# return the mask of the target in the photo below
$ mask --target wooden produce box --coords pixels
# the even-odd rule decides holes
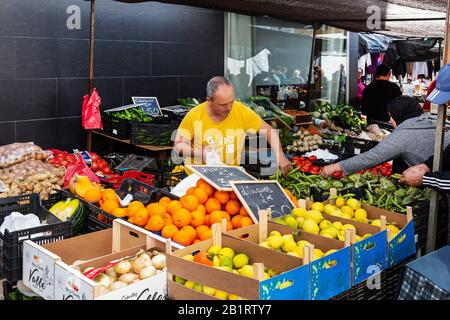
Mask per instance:
[[[140,288],[142,284],[152,289],[154,277],[149,278],[127,287],[99,297],[96,293],[97,284],[74,269],[75,266],[81,268],[87,264],[91,267],[99,266],[104,261],[109,261],[135,253],[141,248],[150,247],[160,247],[163,251],[165,243],[154,237],[154,235],[127,222],[117,218],[113,223],[113,228],[100,231],[41,246],[29,240],[24,242],[23,277],[24,284],[45,299],[49,300],[74,299],[113,299],[123,293],[123,296],[131,296],[134,290]],[[159,275],[158,279],[165,278]]]
[[[174,281],[171,276],[177,276],[227,293],[236,295],[244,299],[259,300],[307,300],[309,295],[309,265],[302,259],[259,246],[230,236],[226,234],[220,234],[217,239],[214,235],[220,227],[218,223],[214,225],[213,239],[206,240],[169,254],[167,258],[167,266],[169,274],[168,285],[169,299],[197,300],[218,299],[186,287]],[[213,245],[219,245],[232,248],[237,253],[243,253],[248,256],[254,267],[254,279],[183,259],[184,256],[206,250]],[[264,266],[281,273],[276,276],[264,280]]]
[[[329,299],[351,288],[351,262],[350,229],[347,234],[346,242],[328,238],[318,235],[313,234],[269,221],[264,228],[264,214],[260,213],[260,223],[235,230],[226,233],[239,239],[253,243],[258,244],[267,239],[267,234],[273,231],[277,231],[283,234],[295,234],[294,238],[296,242],[304,239],[313,245],[305,249],[310,251],[303,254],[309,259],[310,267],[310,293],[309,298],[312,300],[325,299]],[[314,247],[326,252],[333,249],[337,251],[314,261]]]

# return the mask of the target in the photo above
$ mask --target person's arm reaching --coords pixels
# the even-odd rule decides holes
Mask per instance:
[[[263,121],[260,128],[258,132],[266,138],[271,148],[275,153],[276,161],[284,177],[288,175],[287,174],[292,167],[292,165],[286,157],[284,153],[280,139],[276,131],[270,125]]]

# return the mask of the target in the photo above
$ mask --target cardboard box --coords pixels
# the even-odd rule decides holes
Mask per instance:
[[[248,255],[256,270],[260,263],[269,268],[282,273],[267,280],[261,280],[247,277],[183,259],[184,256],[201,251],[207,251],[209,247],[213,245],[213,239],[206,240],[169,254],[167,258],[169,277],[168,283],[169,299],[202,300],[215,298],[181,285],[173,281],[171,276],[177,276],[222,291],[247,299],[256,300],[307,300],[309,293],[309,264],[303,265],[303,260],[296,257],[291,256],[241,240],[222,233],[220,239],[222,247],[230,247],[237,253],[244,253]],[[259,279],[263,279],[260,274]]]
[[[267,233],[274,231],[279,231],[282,235],[297,232],[296,241],[305,240],[313,244],[309,254],[310,268],[310,291],[309,298],[313,300],[322,299],[328,299],[337,295],[351,288],[351,249],[350,242],[346,245],[344,242],[309,233],[272,222],[269,222],[267,226]],[[253,225],[227,232],[231,236],[257,244],[261,243],[259,233],[259,225]],[[338,251],[316,260],[312,260],[314,247],[320,249],[324,252],[334,249]]]
[[[113,221],[113,228],[100,231],[40,246],[28,240],[24,242],[23,263],[23,280],[25,285],[44,298],[49,300],[58,299],[62,299],[63,295],[56,296],[56,268],[65,270],[75,272],[77,276],[82,277],[82,281],[92,287],[96,283],[80,274],[70,266],[79,265],[88,262],[96,262],[99,258],[104,257],[108,258],[113,254],[122,254],[122,251],[131,248],[137,252],[136,248],[146,245],[157,246],[164,251],[165,239],[143,229],[137,227],[121,219],[117,219]]]

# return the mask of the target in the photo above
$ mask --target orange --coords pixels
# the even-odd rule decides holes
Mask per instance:
[[[291,198],[291,199],[295,206],[297,207],[298,205],[298,200],[294,197]]]
[[[126,217],[128,215],[128,211],[127,208],[117,208],[112,211],[112,215],[113,215],[118,218]]]
[[[197,234],[197,238],[200,238],[200,235],[203,231],[208,230],[209,230],[209,227],[205,225],[201,225],[197,227],[196,230]]]
[[[212,231],[210,229],[203,231],[200,235],[200,240],[202,241],[212,238]]]
[[[173,200],[168,204],[167,208],[167,212],[171,214],[173,214],[175,210],[182,207],[179,201],[177,200]]]
[[[179,208],[172,214],[172,218],[173,224],[179,228],[180,228],[187,225],[191,222],[192,217],[190,212],[187,209],[183,208]]]
[[[210,220],[210,215],[208,214],[206,215],[205,216],[205,220],[204,224],[209,227],[211,225]]]
[[[202,212],[200,213],[206,214],[206,209],[204,205],[200,204],[199,204],[196,210],[197,211]]]
[[[233,226],[231,222],[229,221],[228,220],[226,227],[226,231],[230,231],[233,230]]]
[[[83,197],[87,202],[94,203],[98,203],[101,199],[101,193],[99,189],[95,188],[91,188],[85,193]]]
[[[134,219],[134,217],[130,217],[127,221],[133,224],[135,224]],[[105,220],[106,222],[106,219]]]
[[[102,222],[107,222],[107,220],[105,216],[101,214],[98,214],[97,217],[98,220]]]
[[[180,244],[185,246],[189,246],[192,242],[192,239],[190,234],[188,233],[190,232],[182,231],[178,231],[174,233],[172,237],[172,240]]]
[[[114,201],[108,200],[109,201],[104,201],[101,207],[105,212],[112,214],[113,210],[120,207],[118,203]]]
[[[197,242],[201,242],[201,240],[197,239],[195,239],[193,243],[194,244],[199,243]]]
[[[148,212],[146,208],[141,208],[135,213],[134,220],[134,224],[143,227],[147,224],[148,220]]]
[[[200,188],[195,188],[193,192],[193,195],[197,197],[197,199],[200,204],[204,204],[208,199],[208,195],[204,189]]]
[[[222,218],[223,218],[222,211],[215,211],[210,214],[209,222],[212,226],[214,223],[218,223],[221,224]]]
[[[190,226],[197,227],[204,224],[205,218],[205,214],[198,211],[193,211],[192,213],[191,211],[192,219],[190,223],[192,225]]]
[[[192,211],[196,210],[197,206],[198,206],[199,202],[196,196],[192,195],[186,195],[180,198],[180,203],[182,206],[184,208],[190,211]]]
[[[164,224],[166,225],[173,224],[172,220],[172,216],[170,214],[166,213],[165,213],[163,218],[164,220]]]
[[[162,197],[159,201],[160,204],[167,208],[168,205],[171,201],[172,200],[168,197]]]
[[[144,204],[142,202],[138,201],[132,201],[128,206],[128,216],[130,217],[134,216],[137,211],[142,208],[145,208]]]
[[[232,225],[234,229],[235,229],[239,228],[239,224],[240,220],[242,217],[241,215],[235,215],[231,220]]]
[[[285,188],[283,188],[284,192],[288,195],[289,198],[293,197],[293,195],[290,190],[289,190]]]
[[[234,200],[230,200],[226,203],[225,208],[226,212],[228,212],[231,216],[235,215],[239,213],[241,206],[239,202],[240,201]]]
[[[145,229],[155,232],[161,231],[161,230],[164,226],[164,220],[161,216],[157,215],[154,215],[149,218],[146,227],[145,225]]]
[[[238,200],[238,198],[234,191],[232,191],[229,193],[230,199],[231,200]]]
[[[227,221],[231,221],[231,216],[225,211],[221,211],[222,213],[222,220],[224,217]]]
[[[239,222],[239,228],[247,226],[254,224],[253,223],[252,219],[249,217],[242,217]]]
[[[239,213],[241,216],[249,216],[248,212],[247,211],[244,206],[242,206]]]
[[[166,209],[162,204],[158,203],[152,203],[147,206],[147,209],[149,216],[158,215],[162,217],[163,217],[166,212]]]
[[[208,214],[213,213],[211,212],[215,211],[221,210],[221,205],[219,201],[217,199],[213,198],[210,198],[206,201],[205,206],[206,210]]]
[[[175,225],[171,224],[166,224],[168,225],[164,226],[161,232],[161,235],[166,238],[172,238],[172,237],[178,230],[178,229]]]
[[[204,189],[208,196],[209,197],[213,196],[215,190],[212,186],[202,179],[200,179],[199,181],[198,179],[196,186],[201,188]]]
[[[226,204],[229,199],[229,193],[225,191],[219,191],[217,190],[214,194],[214,198],[219,201],[222,205]]]
[[[190,196],[194,195],[194,191],[196,187],[189,187],[191,188],[187,189],[186,194],[188,196]]]
[[[194,227],[193,227],[189,225],[187,226],[185,226],[180,229],[180,231],[185,231],[191,235],[192,243],[197,237],[197,233]]]
[[[105,189],[102,193],[101,197],[103,201],[111,200],[114,201],[119,202],[118,196],[114,190],[115,189],[108,188],[110,189]]]

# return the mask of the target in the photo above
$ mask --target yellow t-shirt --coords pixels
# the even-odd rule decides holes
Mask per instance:
[[[207,113],[207,101],[195,107],[188,112],[182,121],[178,129],[178,133],[190,142],[195,151],[208,146],[212,149],[221,157],[221,162],[228,165],[239,165],[240,157],[245,141],[246,133],[256,133],[260,128],[263,120],[252,110],[240,102],[235,101],[229,114],[222,122],[218,123],[212,120]],[[198,159],[186,158],[185,164],[204,164]]]

